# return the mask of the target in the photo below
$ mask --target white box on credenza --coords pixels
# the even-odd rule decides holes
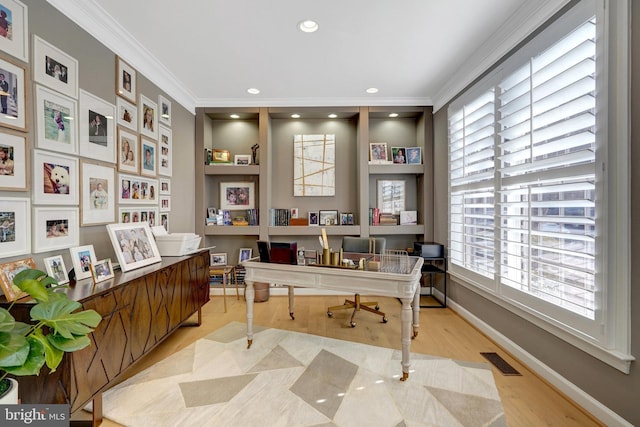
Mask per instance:
[[[163,226],[158,226],[152,228],[160,256],[183,256],[197,251],[199,247],[201,239],[201,236],[191,233],[166,233]]]
[[[417,211],[401,211],[400,214],[400,225],[416,225],[417,223]]]

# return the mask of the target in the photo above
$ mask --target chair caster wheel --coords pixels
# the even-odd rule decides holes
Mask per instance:
[[[388,321],[389,320],[385,317],[382,318],[382,323],[387,323]]]
[[[380,306],[379,308],[379,305],[376,305],[375,308],[376,311],[379,310]]]
[[[356,326],[356,323],[354,322],[350,322],[350,326],[353,328],[357,327]]]
[[[327,315],[330,319],[333,315],[334,314],[330,311],[327,311]]]

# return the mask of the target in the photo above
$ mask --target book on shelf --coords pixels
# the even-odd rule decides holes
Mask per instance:
[[[258,225],[258,214],[257,209],[247,209],[247,217],[248,225],[253,226]]]
[[[291,218],[291,213],[290,209],[276,208],[270,208],[270,226],[289,226]]]
[[[370,208],[369,213],[369,225],[373,225],[375,226],[380,224],[380,212],[379,208]]]
[[[290,221],[290,226],[307,226],[308,224],[308,218],[291,218]]]
[[[381,226],[394,225],[398,225],[398,220],[397,216],[390,213],[380,213],[379,218],[379,225]]]

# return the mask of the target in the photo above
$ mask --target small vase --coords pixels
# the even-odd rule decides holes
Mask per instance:
[[[0,397],[0,405],[18,404],[18,383],[15,379],[11,378],[7,378],[11,383],[11,387],[6,391],[4,395]]]

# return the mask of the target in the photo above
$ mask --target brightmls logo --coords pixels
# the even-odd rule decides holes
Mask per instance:
[[[23,426],[54,427],[67,427],[70,425],[69,420],[69,405],[37,405],[23,404],[21,405],[0,405],[0,424],[4,427]]]

